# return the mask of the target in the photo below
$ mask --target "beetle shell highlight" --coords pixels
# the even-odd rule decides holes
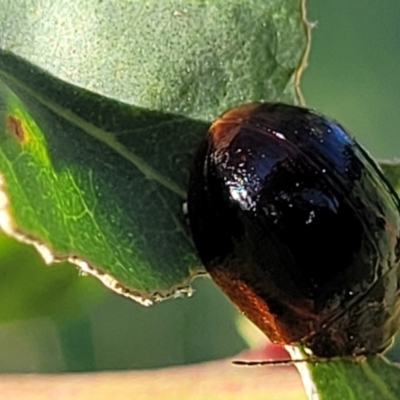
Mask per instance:
[[[340,125],[308,109],[283,104],[253,103],[230,110],[212,124],[196,155],[190,178],[188,197],[189,221],[193,239],[201,259],[212,278],[248,318],[254,322],[273,342],[281,344],[304,344],[316,357],[354,356],[380,353],[387,349],[400,324],[399,281],[399,199],[375,163],[366,152]]]

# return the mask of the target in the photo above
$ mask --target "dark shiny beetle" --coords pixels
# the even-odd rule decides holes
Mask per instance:
[[[399,199],[375,163],[366,152],[340,125],[308,109],[282,104],[255,103],[244,105],[227,112],[211,126],[196,155],[188,192],[188,212],[193,239],[201,259],[210,275],[245,315],[253,321],[274,343],[287,344],[302,343],[317,357],[354,356],[380,353],[387,349],[400,325],[399,274]]]

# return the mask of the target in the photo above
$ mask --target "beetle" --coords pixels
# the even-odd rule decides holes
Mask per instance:
[[[316,357],[324,358],[367,355],[381,353],[389,347],[400,323],[399,269],[400,205],[399,198],[371,157],[340,124],[310,109],[278,103],[250,103],[229,110],[213,123],[199,145],[190,175],[188,194],[188,214],[191,233],[200,258],[211,277],[246,316],[258,326],[275,344],[301,344]]]

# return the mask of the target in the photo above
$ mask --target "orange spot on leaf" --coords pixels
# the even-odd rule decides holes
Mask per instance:
[[[6,131],[12,135],[18,142],[22,143],[25,141],[26,137],[22,122],[20,119],[13,115],[6,115],[5,123],[6,127]]]

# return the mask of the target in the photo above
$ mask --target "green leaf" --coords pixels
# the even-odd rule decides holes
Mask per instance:
[[[74,261],[83,260],[96,267],[96,273],[101,279],[103,270],[125,285],[140,291],[165,290],[195,274],[199,266],[184,226],[182,208],[185,196],[184,185],[188,169],[188,149],[193,149],[197,136],[206,130],[206,124],[183,117],[144,110],[93,94],[58,80],[9,53],[0,53],[0,75],[7,84],[0,86],[0,120],[3,124],[0,135],[1,147],[0,168],[5,179],[5,188],[9,202],[9,211],[19,232],[49,246],[55,257]],[[91,120],[84,119],[84,115],[91,116]]]
[[[115,290],[148,304],[152,298],[160,298],[183,288],[191,278],[202,271],[187,232],[182,210],[191,160],[197,144],[206,131],[209,121],[228,108],[244,102],[262,100],[297,102],[296,87],[308,39],[301,1],[285,0],[254,0],[243,3],[223,0],[205,1],[132,1],[119,4],[109,1],[82,1],[80,5],[36,0],[21,10],[16,2],[7,2],[0,17],[1,53],[0,58],[0,170],[4,179],[3,213],[0,221],[4,229],[20,239],[30,241],[50,257],[74,262]]]
[[[308,363],[308,368],[318,393],[318,400],[374,400],[378,399],[387,400],[396,400],[400,398],[400,380],[399,367],[389,362],[382,356],[372,356],[363,361],[359,362],[355,361],[335,361],[312,363]],[[307,379],[303,374],[303,380]]]
[[[0,47],[23,57],[62,79],[113,98],[147,108],[180,114],[205,120],[213,119],[226,109],[244,102],[265,99],[294,102],[294,76],[306,47],[307,36],[302,14],[303,0],[249,0],[245,1],[227,0],[132,0],[116,3],[110,0],[81,0],[77,3],[61,3],[50,0],[34,0],[23,4],[9,0],[3,5],[0,17]]]
[[[386,178],[398,194],[400,194],[400,164],[399,160],[379,160],[379,165],[381,168]]]

